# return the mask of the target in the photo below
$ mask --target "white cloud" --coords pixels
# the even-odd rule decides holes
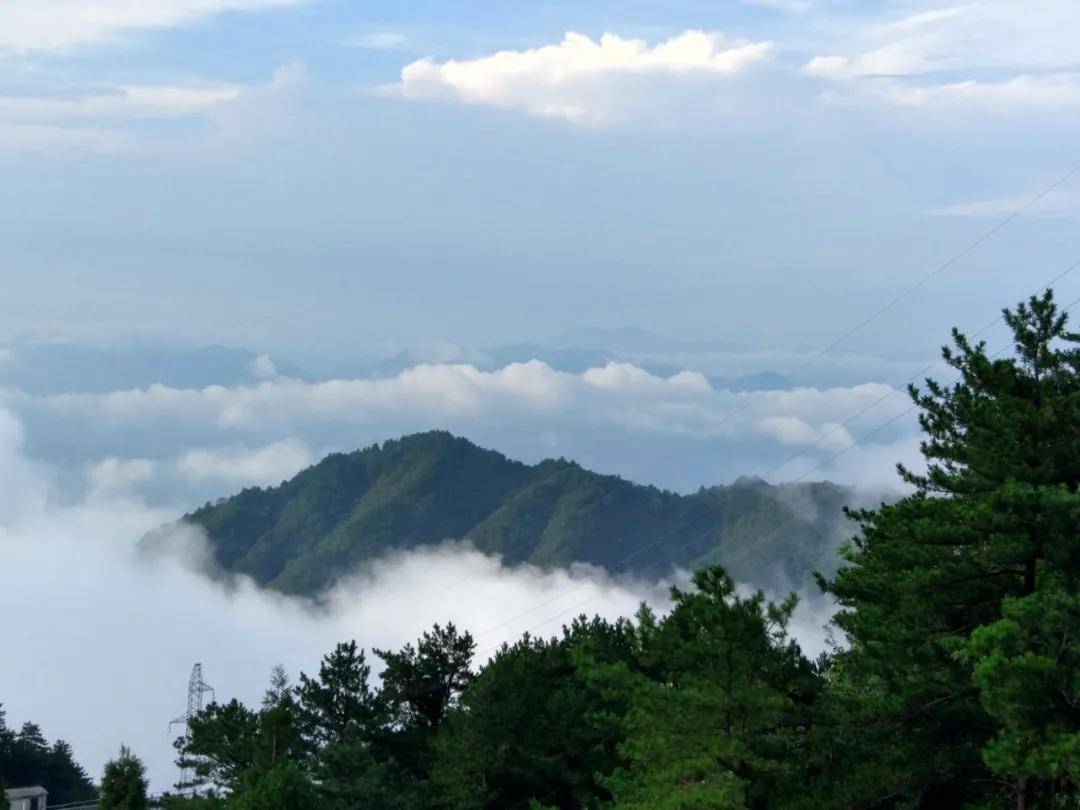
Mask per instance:
[[[970,80],[934,85],[888,84],[880,87],[880,95],[888,101],[901,106],[952,109],[959,107],[976,108],[985,112],[1006,114],[1024,110],[1063,111],[1080,107],[1080,73],[1044,75],[1022,75],[1000,82]]]
[[[159,118],[191,115],[238,98],[242,87],[233,84],[205,85],[131,85],[119,86],[73,98],[51,98],[20,96],[0,96],[0,120],[12,122],[69,120],[91,118]]]
[[[374,50],[395,50],[404,46],[407,41],[407,37],[401,33],[385,31],[386,32],[372,32],[358,35],[348,40],[348,44],[356,47]]]
[[[105,394],[61,394],[35,399],[35,407],[76,418],[86,416],[129,429],[173,420],[212,426],[222,431],[260,431],[293,427],[316,420],[322,423],[370,422],[394,415],[413,414],[453,419],[484,420],[508,413],[541,418],[578,415],[595,422],[625,422],[632,414],[644,417],[637,424],[657,431],[698,435],[737,435],[747,423],[771,416],[796,414],[815,421],[832,418],[874,401],[892,389],[877,383],[830,389],[803,388],[735,393],[712,388],[699,372],[683,372],[664,378],[627,363],[614,363],[577,374],[557,371],[536,360],[486,372],[466,364],[428,364],[411,368],[392,378],[307,382],[283,378],[245,387],[212,386],[202,389],[177,389],[159,385]]]
[[[178,459],[175,466],[177,473],[198,483],[208,482],[220,486],[223,492],[250,486],[264,486],[275,485],[290,478],[316,461],[312,451],[301,441],[294,439],[286,439],[255,450],[239,447],[209,450],[205,449],[191,450]]]
[[[1023,207],[1038,193],[1033,190],[1025,194],[1000,197],[954,204],[929,211],[933,215],[946,216],[1000,219],[1010,215]],[[1051,219],[1080,220],[1080,191],[1060,188],[1048,194],[1029,208],[1025,208],[1025,216]]]
[[[279,373],[276,365],[272,358],[266,355],[258,355],[252,362],[252,374],[258,379],[272,379],[278,377]]]
[[[568,32],[560,43],[521,51],[504,51],[474,59],[438,62],[428,57],[409,64],[402,71],[399,92],[411,99],[448,98],[470,103],[515,109],[532,115],[561,118],[576,122],[599,123],[616,118],[626,102],[625,94],[635,94],[635,86],[648,76],[674,77],[692,75],[720,78],[732,76],[765,59],[773,49],[770,42],[729,41],[720,34],[691,30],[652,46],[640,39],[627,39],[612,33],[604,33],[597,42],[582,34]]]
[[[761,6],[786,11],[802,12],[807,11],[814,6],[811,0],[742,0],[745,4],[750,5]]]
[[[683,489],[729,480],[742,473],[769,467],[799,444],[809,444],[830,433],[806,455],[812,460],[821,458],[849,439],[906,409],[906,397],[891,396],[846,430],[833,431],[837,425],[893,391],[889,386],[873,383],[841,387],[735,392],[713,388],[701,374],[689,371],[661,378],[631,364],[615,363],[578,374],[557,371],[536,360],[485,372],[467,364],[427,364],[385,379],[346,379],[312,382],[283,378],[232,388],[177,389],[160,386],[103,394],[11,395],[9,401],[56,447],[70,447],[66,452],[87,452],[92,444],[100,454],[141,456],[152,446],[160,463],[154,483],[157,493],[169,491],[163,479],[175,482],[170,503],[191,503],[229,493],[244,485],[277,483],[316,458],[315,448],[349,450],[398,435],[436,428],[450,430],[524,460],[536,461],[550,454],[552,446],[564,447],[582,463],[605,472],[617,472],[634,480]],[[905,422],[873,441],[887,441],[918,428]]]
[[[899,106],[921,107],[962,105],[995,112],[1020,109],[1074,107],[1080,102],[1074,52],[1074,33],[1080,25],[1080,6],[1071,0],[1035,0],[1023,4],[1005,0],[985,0],[981,2],[944,7],[926,2],[907,6],[908,13],[898,18],[858,26],[846,33],[847,42],[806,62],[803,74],[851,83],[860,91]]]
[[[111,457],[89,465],[86,469],[86,478],[91,493],[98,497],[104,497],[130,494],[153,477],[155,470],[155,463],[148,459],[123,459]]]
[[[307,0],[136,0],[6,0],[0,6],[0,51],[7,50],[19,52],[64,50],[78,45],[102,43],[114,40],[126,32],[139,29],[160,29],[187,25],[227,12],[253,11],[298,5]]]

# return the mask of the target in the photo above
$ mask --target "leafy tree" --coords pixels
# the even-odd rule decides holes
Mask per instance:
[[[824,585],[842,605],[835,620],[851,646],[837,657],[820,735],[824,778],[837,805],[903,803],[922,807],[1044,804],[1074,787],[1044,756],[1057,757],[1065,736],[1077,729],[1077,715],[1066,711],[1058,726],[1047,722],[1046,706],[1005,707],[1006,695],[1016,696],[1019,682],[1034,684],[1037,659],[1046,657],[1048,638],[1066,630],[1034,623],[1035,610],[1076,601],[1080,538],[1074,528],[1080,519],[1080,354],[1049,292],[1004,314],[1014,334],[1016,357],[995,359],[954,330],[955,348],[944,350],[945,360],[960,374],[950,386],[928,380],[925,391],[911,389],[926,437],[922,447],[929,469],[922,475],[900,468],[916,493],[894,505],[855,514],[862,531],[844,553],[849,565]],[[1016,748],[1022,741],[1045,743],[1045,752],[1020,758]]]
[[[121,746],[119,757],[106,764],[102,779],[99,806],[102,810],[145,810],[148,806],[147,789],[148,785],[143,764],[127,747]]]

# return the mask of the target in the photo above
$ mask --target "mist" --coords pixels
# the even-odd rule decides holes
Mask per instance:
[[[194,533],[152,559],[136,549],[144,532],[176,517],[173,510],[150,507],[129,492],[93,488],[75,502],[56,491],[60,471],[26,458],[21,425],[11,413],[0,410],[0,607],[6,656],[0,671],[0,698],[14,727],[29,719],[41,725],[48,739],[65,738],[93,778],[99,778],[104,763],[125,743],[146,761],[154,792],[166,791],[177,777],[168,723],[184,714],[187,680],[193,663],[200,662],[218,700],[259,701],[272,667],[280,662],[295,681],[300,671],[316,672],[319,659],[339,641],[354,639],[365,648],[399,648],[436,622],[452,622],[476,636],[479,663],[501,644],[525,633],[552,635],[575,615],[630,616],[643,601],[662,613],[668,606],[669,583],[610,578],[603,570],[583,565],[547,571],[527,566],[510,568],[464,543],[448,543],[383,558],[344,581],[317,604],[262,589],[248,579],[206,576],[207,550]],[[822,625],[828,615],[820,601],[810,599],[793,624],[809,655],[820,651],[825,643]]]

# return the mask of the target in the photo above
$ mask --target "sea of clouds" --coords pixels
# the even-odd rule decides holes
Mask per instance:
[[[316,458],[306,442],[286,437],[247,453],[235,447],[183,450],[167,461],[114,456],[68,469],[30,454],[32,430],[14,408],[0,408],[0,615],[4,616],[5,661],[0,670],[0,696],[12,725],[33,719],[50,738],[66,738],[94,777],[123,742],[146,759],[155,790],[167,789],[176,776],[167,724],[184,711],[188,673],[200,661],[219,698],[257,702],[274,664],[282,663],[292,675],[316,670],[319,658],[340,640],[355,639],[363,646],[397,648],[437,622],[452,621],[476,634],[480,658],[524,632],[553,634],[574,615],[630,616],[643,601],[665,610],[669,584],[612,578],[586,565],[548,572],[526,566],[511,569],[465,544],[447,544],[384,558],[345,581],[319,605],[269,592],[244,579],[221,580],[205,575],[205,547],[194,533],[172,553],[150,558],[137,552],[137,541],[148,530],[177,517],[184,498],[149,502],[143,489],[152,481],[170,481],[190,496],[194,482],[212,483],[222,495],[243,484],[283,478]],[[157,389],[96,397],[59,397],[35,403],[49,412],[71,415],[93,442],[105,442],[127,428],[151,446],[156,435],[168,445],[174,424],[194,424],[203,430],[250,424],[346,423],[359,402],[389,414],[388,400],[404,392],[430,407],[438,402],[422,369],[390,384],[351,383],[306,385],[287,380],[238,390],[172,391]],[[536,399],[518,408],[548,414],[574,397],[597,396],[629,382],[651,393],[708,394],[694,376],[663,382],[620,368],[573,380],[528,365],[489,378],[464,369],[431,370],[434,379],[456,379],[461,394],[448,407],[474,416],[498,411],[485,397],[511,404],[531,388]],[[812,655],[824,648],[827,607],[811,599],[797,618],[795,632]]]

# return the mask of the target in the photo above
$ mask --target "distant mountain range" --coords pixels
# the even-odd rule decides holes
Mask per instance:
[[[213,385],[231,386],[255,382],[270,376],[303,377],[303,372],[292,366],[248,350],[219,346],[192,347],[149,345],[120,348],[99,347],[60,343],[16,344],[6,348],[0,367],[0,386],[10,386],[32,394],[49,394],[73,392],[96,393],[147,387],[156,383],[175,388],[202,388]]]
[[[514,343],[480,350],[441,345],[438,351],[403,350],[390,356],[358,358],[343,365],[320,369],[305,368],[249,350],[215,345],[199,347],[146,344],[120,348],[61,343],[39,343],[19,341],[0,348],[0,386],[16,388],[31,394],[95,393],[148,387],[155,384],[188,389],[219,385],[228,387],[251,384],[277,376],[310,381],[338,378],[387,378],[423,363],[449,362],[468,363],[486,371],[538,359],[558,371],[576,374],[612,363],[629,362],[657,376],[667,377],[697,366],[694,358],[709,351],[738,351],[732,344],[677,341],[632,328],[616,330],[585,329],[557,336],[544,343]],[[790,388],[793,382],[772,370],[733,376],[707,375],[712,387],[737,391]]]
[[[592,563],[611,571],[654,576],[714,561],[722,562],[737,580],[781,591],[804,584],[813,570],[835,570],[837,546],[850,530],[841,509],[852,497],[851,490],[828,482],[772,486],[750,478],[684,496],[589,471],[563,458],[528,466],[444,432],[427,432],[346,454],[332,454],[278,487],[252,488],[198,509],[183,519],[206,529],[216,561],[225,571],[250,575],[259,583],[288,593],[315,595],[369,561],[396,550],[411,549],[451,539],[467,539],[482,551],[500,554],[506,563],[563,566],[576,562]],[[169,535],[166,526],[143,539],[144,546],[151,549]]]

